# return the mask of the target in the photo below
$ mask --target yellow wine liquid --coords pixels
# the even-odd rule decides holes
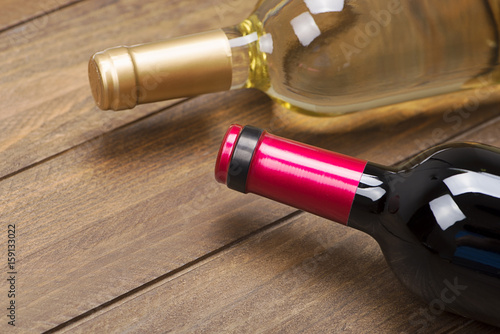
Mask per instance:
[[[472,83],[483,84],[495,83],[497,78],[499,51],[499,32],[497,24],[499,0],[482,1],[474,0],[311,0],[292,1],[262,0],[250,18],[238,26],[242,34],[258,36],[257,40],[248,47],[250,67],[246,86],[259,88],[288,107],[318,114],[338,114],[381,106],[470,88]]]

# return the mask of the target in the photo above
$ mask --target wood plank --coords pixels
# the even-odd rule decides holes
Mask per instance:
[[[433,146],[449,141],[453,137],[466,133],[480,124],[487,123],[489,119],[493,119],[499,114],[500,96],[500,86],[487,86],[456,93],[430,98],[349,114],[335,118],[314,118],[296,113],[287,112],[278,106],[273,105],[273,117],[269,126],[274,133],[301,141],[305,141],[332,150],[361,157],[381,164],[390,165],[401,161]],[[398,145],[407,148],[402,154],[391,154],[394,148],[386,146],[390,137],[390,146]],[[363,132],[373,132],[377,134],[374,138]],[[369,154],[364,153],[365,148],[369,148]],[[470,123],[471,117],[477,120]]]
[[[229,6],[191,0],[161,1],[150,1],[146,4],[138,0],[126,0],[118,2],[109,1],[84,1],[44,16],[44,25],[25,36],[32,21],[0,34],[0,95],[5,97],[0,110],[0,178],[52,156],[95,137],[157,111],[174,102],[167,102],[143,106],[118,113],[101,111],[96,108],[91,95],[87,77],[87,61],[94,52],[118,45],[153,41],[234,24],[248,15],[250,6],[243,1],[235,1]]]
[[[303,212],[280,224],[253,236],[236,247],[226,250],[186,270],[116,304],[66,328],[70,333],[88,333],[102,330],[106,332],[121,332],[130,331],[139,333],[173,332],[178,333],[253,333],[257,332],[312,333],[361,333],[374,331],[381,333],[442,333],[466,326],[476,333],[496,333],[497,329],[475,322],[472,326],[468,319],[446,313],[436,314],[433,319],[425,319],[419,312],[429,307],[419,301],[400,284],[387,266],[376,242],[362,233]]]
[[[190,332],[256,332],[298,331],[317,332],[365,332],[368,328],[383,332],[413,333],[417,332],[450,333],[497,333],[498,329],[481,323],[445,313],[437,315],[431,321],[418,316],[427,306],[407,293],[387,268],[376,242],[357,231],[351,230],[305,213],[301,213],[246,240],[237,245],[170,277],[91,315],[86,319],[71,324],[66,328],[76,333],[90,332],[99,328],[115,331],[129,330],[147,332],[161,331]],[[453,141],[475,141],[500,147],[500,116],[457,137]],[[231,286],[230,291],[221,296],[219,291],[227,291],[226,286]]]
[[[19,232],[18,243],[21,250],[18,257],[19,283],[19,326],[40,332],[55,327],[83,314],[90,314],[93,310],[154,280],[166,276],[251,233],[294,211],[290,208],[251,195],[241,196],[215,183],[212,175],[215,156],[222,137],[230,122],[249,124],[269,128],[275,123],[272,111],[275,106],[267,97],[253,89],[199,97],[104,135],[5,179],[0,182],[0,193],[9,195],[0,198],[0,220],[3,225],[15,224]],[[496,108],[485,107],[472,114],[456,130],[452,124],[442,124],[442,114],[433,112],[421,113],[407,119],[395,117],[405,111],[394,108],[383,114],[367,111],[356,129],[350,118],[336,119],[352,127],[350,132],[329,134],[299,133],[295,136],[311,143],[377,161],[379,156],[390,157],[406,156],[414,147],[414,140],[430,135],[435,127],[441,127],[449,137],[483,123],[497,114]],[[388,132],[406,132],[406,140],[395,146]],[[0,290],[5,291],[7,281],[1,281]],[[309,118],[309,122],[320,122],[314,118]],[[283,130],[293,127],[290,122]]]
[[[31,21],[24,29],[24,36],[29,39],[30,34],[39,29],[43,28],[47,21],[47,16],[48,14],[77,2],[81,0],[24,0],[21,5],[20,1],[11,0],[2,0],[2,14],[0,17],[0,31],[6,30],[21,23]]]
[[[500,116],[499,116],[485,123],[478,127],[475,127],[469,131],[459,136],[454,140],[458,141],[473,141],[478,142],[489,145],[500,147],[500,140],[499,142],[500,134]]]
[[[284,112],[261,93],[254,91],[230,92],[197,98],[158,112],[172,102],[140,107],[132,111],[118,113],[97,111],[91,99],[86,77],[86,63],[91,53],[109,46],[147,41],[209,29],[238,22],[248,13],[244,6],[254,6],[239,0],[227,2],[153,1],[146,4],[131,1],[82,2],[46,15],[48,23],[28,37],[21,32],[28,30],[30,22],[0,34],[0,91],[6,99],[0,112],[0,193],[0,218],[5,231],[8,224],[17,224],[19,251],[18,319],[20,330],[38,332],[85,319],[97,310],[107,311],[126,297],[140,296],[155,282],[169,280],[178,272],[187,273],[201,263],[209,262],[239,240],[270,224],[295,210],[252,196],[240,196],[214,183],[212,173],[215,155],[222,136],[230,122],[251,123],[300,140],[383,163],[393,163],[428,145],[445,140],[486,122],[497,114],[497,110],[485,105],[467,117],[456,111],[443,118],[444,109],[452,100],[448,98],[407,105],[407,109],[395,106],[334,119],[317,119]],[[7,291],[7,280],[0,280],[0,291]],[[391,138],[396,138],[402,145],[393,147]],[[230,299],[223,289],[219,296]],[[196,298],[187,291],[184,298]],[[1,322],[0,331],[4,331],[6,324]],[[465,95],[455,95],[463,100]]]
[[[228,114],[206,117],[207,107],[193,101],[88,143],[7,179],[0,183],[0,192],[9,195],[0,199],[1,221],[16,225],[19,232],[18,243],[22,251],[18,258],[19,286],[19,326],[40,332],[63,322],[219,248],[286,214],[290,209],[271,204],[257,198],[233,198],[231,193],[221,194],[222,189],[213,180],[213,158],[226,127],[218,126]],[[240,97],[240,106],[247,111],[240,116],[242,121],[258,120],[267,116],[257,108],[263,106],[254,102],[255,94]],[[239,226],[233,224],[235,214],[249,217],[245,223]],[[260,215],[253,215],[253,204],[263,209]],[[221,110],[227,102],[218,101]],[[218,205],[211,202],[216,198],[221,201]],[[230,205],[235,211],[225,209]],[[5,281],[0,286],[6,288]]]

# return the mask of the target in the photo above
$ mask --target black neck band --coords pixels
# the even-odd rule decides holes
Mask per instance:
[[[236,143],[230,163],[227,176],[227,186],[232,189],[246,194],[246,185],[247,177],[256,146],[264,130],[251,126],[245,126],[241,132]]]

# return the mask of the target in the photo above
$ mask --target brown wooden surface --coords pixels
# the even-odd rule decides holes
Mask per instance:
[[[0,31],[14,28],[24,23],[28,23],[19,29],[22,33],[24,38],[29,38],[31,33],[43,27],[47,21],[47,15],[82,0],[24,0],[21,4],[19,1],[11,0],[3,0],[1,3],[2,14],[0,16]]]
[[[375,242],[367,235],[256,196],[238,194],[216,183],[212,177],[215,158],[222,136],[230,123],[253,124],[285,136],[383,164],[394,164],[435,144],[453,140],[472,140],[500,146],[499,87],[474,112],[459,111],[447,112],[452,104],[474,96],[475,91],[328,119],[311,118],[281,109],[263,94],[253,90],[228,92],[149,105],[118,113],[98,111],[89,93],[86,70],[87,60],[93,52],[118,44],[135,44],[234,24],[247,16],[254,4],[243,1],[127,1],[47,1],[51,9],[40,12],[40,3],[27,3],[0,22],[0,90],[3,100],[0,115],[0,217],[5,240],[8,224],[16,224],[17,238],[16,329],[7,326],[5,314],[0,319],[0,332],[130,332],[139,333],[162,332],[353,332],[414,333],[423,327],[410,317],[427,306],[408,293],[391,274]],[[495,333],[492,327],[449,314],[442,314],[427,323],[426,332]],[[5,263],[0,286],[0,310],[8,306]]]

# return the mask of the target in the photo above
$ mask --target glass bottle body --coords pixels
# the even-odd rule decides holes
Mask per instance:
[[[499,14],[498,1],[443,0],[439,1],[425,0],[418,1],[404,0],[348,0],[296,1],[262,0],[250,18],[237,27],[244,36],[253,36],[248,46],[250,67],[247,81],[244,86],[259,88],[287,107],[318,114],[339,114],[432,96],[496,82],[498,62],[499,33],[496,19]],[[242,49],[233,48],[237,55]],[[237,79],[236,89],[242,85]],[[238,62],[233,60],[233,66],[238,66]]]
[[[477,144],[453,144],[437,147],[411,160],[408,167],[389,168],[274,136],[253,127],[232,126],[223,141],[216,165],[216,179],[230,188],[244,193],[251,192],[295,207],[365,232],[378,242],[391,268],[404,285],[428,302],[433,310],[452,312],[500,327],[500,184],[500,150]]]
[[[89,63],[89,78],[94,98],[99,108],[118,110],[132,108],[137,104],[209,93],[221,90],[256,87],[289,108],[321,115],[334,115],[396,103],[496,83],[498,78],[500,0],[303,0],[262,0],[249,18],[237,26],[150,44],[113,48],[94,54]]]
[[[445,310],[494,325],[500,326],[500,222],[500,151],[478,145],[463,144],[446,146],[424,153],[415,159],[411,167],[391,170],[380,166],[368,164],[365,170],[355,197],[348,225],[372,235],[378,242],[388,263],[404,285],[427,302],[434,313]],[[411,320],[417,323],[423,319],[423,314],[414,314]]]

